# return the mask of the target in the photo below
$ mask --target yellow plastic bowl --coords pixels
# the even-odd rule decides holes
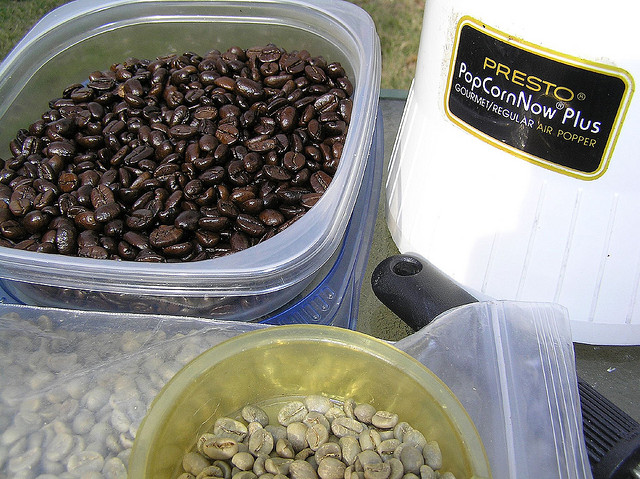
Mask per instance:
[[[387,343],[364,334],[341,328],[309,325],[284,325],[245,333],[219,344],[197,357],[176,374],[157,396],[137,433],[129,462],[129,477],[133,479],[149,478],[170,479],[178,475],[183,454],[193,448],[199,434],[212,430],[216,418],[238,412],[244,405],[313,394],[321,394],[337,400],[352,398],[357,402],[367,402],[377,408],[397,413],[399,417],[421,431],[427,439],[438,440],[443,456],[443,469],[453,472],[459,478],[490,478],[489,464],[480,437],[467,413],[451,391],[431,372],[412,357]]]

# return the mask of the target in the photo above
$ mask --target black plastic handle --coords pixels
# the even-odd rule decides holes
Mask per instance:
[[[477,298],[432,264],[419,255],[394,255],[382,261],[374,270],[371,280],[373,291],[379,300],[415,331],[427,325],[440,314],[452,308],[477,302]],[[606,398],[578,377],[578,383],[583,419],[583,428],[588,455],[594,479],[640,479],[640,425]]]
[[[427,325],[440,314],[453,308],[479,301],[476,297],[470,294],[451,278],[425,259],[415,255],[397,255],[384,259],[374,270],[371,281],[373,291],[380,301],[410,327],[416,331]]]

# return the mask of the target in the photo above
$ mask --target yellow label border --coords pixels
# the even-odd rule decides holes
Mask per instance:
[[[482,22],[470,16],[462,16],[458,23],[448,75],[444,101],[444,109],[447,116],[452,122],[483,141],[524,160],[542,167],[565,175],[584,180],[594,180],[600,177],[606,172],[635,89],[633,78],[626,70],[620,68],[567,55],[526,41],[489,26]],[[591,173],[587,173],[560,165],[515,148],[500,141],[466,123],[451,112],[448,105],[452,87],[452,81],[458,54],[459,42],[462,28],[467,25],[498,40],[530,53],[567,65],[618,78],[625,84],[625,90],[597,170]]]

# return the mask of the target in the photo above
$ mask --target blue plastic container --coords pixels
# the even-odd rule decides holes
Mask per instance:
[[[374,232],[381,187],[384,153],[382,113],[379,111],[372,145],[363,180],[353,213],[346,231],[345,238],[336,260],[328,274],[309,292],[304,293],[282,309],[262,321],[268,324],[319,324],[336,326],[352,329],[356,328],[361,287],[368,259]]]

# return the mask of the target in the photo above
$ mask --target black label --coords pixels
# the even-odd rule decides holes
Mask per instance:
[[[491,143],[547,168],[585,179],[596,179],[605,172],[630,96],[632,79],[627,73],[617,68],[585,62],[516,40],[466,17],[460,22],[455,50],[449,77],[446,105],[450,118],[459,125]]]

